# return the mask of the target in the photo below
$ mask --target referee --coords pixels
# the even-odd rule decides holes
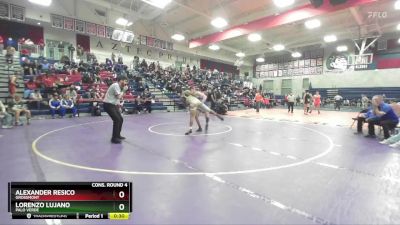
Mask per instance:
[[[113,130],[112,135],[111,142],[115,144],[120,144],[122,140],[126,137],[122,137],[120,133],[122,128],[123,120],[121,113],[119,111],[118,106],[124,94],[128,88],[127,84],[129,79],[125,76],[119,76],[117,79],[118,82],[113,84],[108,88],[107,92],[103,101],[103,105],[104,109],[113,121]]]

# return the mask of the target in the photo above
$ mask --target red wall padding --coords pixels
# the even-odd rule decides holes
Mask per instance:
[[[394,58],[390,59],[385,58],[387,59],[378,59],[377,62],[377,68],[380,69],[398,68],[400,68],[400,58]]]
[[[85,52],[90,52],[90,37],[85,35],[77,34],[76,37],[76,41],[77,45],[79,45],[83,48]]]
[[[36,44],[41,40],[43,41],[44,39],[44,34],[43,27],[26,24],[14,22],[6,20],[0,20],[0,37],[1,35],[6,43],[6,39],[10,37],[17,41],[17,40],[21,38],[30,39]]]

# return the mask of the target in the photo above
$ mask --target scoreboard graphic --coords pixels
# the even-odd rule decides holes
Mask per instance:
[[[8,195],[9,201],[8,210],[11,214],[13,219],[99,219],[128,220],[132,212],[132,182],[10,182],[8,185]]]

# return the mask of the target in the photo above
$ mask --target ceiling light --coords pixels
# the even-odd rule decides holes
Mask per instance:
[[[116,24],[123,26],[127,26],[127,25],[132,22],[130,22],[126,19],[121,17],[122,18],[118,18],[116,21]]]
[[[321,24],[320,20],[316,19],[310,19],[312,20],[307,20],[305,23],[305,25],[307,29],[313,29],[317,28],[321,26]]]
[[[399,37],[398,42],[400,45],[400,39]]]
[[[283,8],[281,7],[286,7],[291,5],[294,4],[294,0],[273,0],[274,4],[278,7]]]
[[[50,6],[52,2],[52,0],[29,0],[29,2],[40,5],[45,6]]]
[[[14,40],[10,37],[7,39],[10,41]]]
[[[261,62],[259,63],[265,62],[265,59],[261,57],[260,57],[256,59],[257,62]]]
[[[154,6],[158,8],[161,8],[162,9],[166,7],[172,0],[141,0],[144,2]]]
[[[41,25],[40,21],[39,23],[38,21],[37,25]]]
[[[394,9],[395,8],[396,10],[400,10],[400,0],[397,0],[395,3]]]
[[[171,38],[177,41],[181,41],[185,39],[185,37],[181,34],[175,34],[171,36]]]
[[[330,43],[328,42],[333,42],[337,41],[337,37],[334,35],[327,35],[324,37],[324,41]]]
[[[275,51],[281,51],[285,49],[285,46],[281,44],[276,44],[278,45],[274,45],[273,48]]]
[[[243,52],[239,52],[235,54],[237,55],[236,56],[241,58],[246,56],[245,55]]]
[[[299,58],[303,55],[299,52],[293,52],[292,55],[293,58]]]
[[[218,17],[216,18],[211,21],[211,25],[212,25],[217,28],[221,28],[227,26],[228,23],[227,22],[224,18]]]
[[[400,24],[397,25],[397,30],[400,30]]]
[[[252,42],[256,42],[261,40],[262,39],[261,35],[260,35],[256,33],[253,33],[248,35],[248,40]]]
[[[210,48],[208,49],[214,50],[215,51],[220,49],[221,48],[217,45],[212,45],[208,47]]]
[[[131,26],[133,23],[134,22],[128,22],[126,26]]]
[[[338,46],[337,49],[338,52],[343,52],[348,50],[348,47],[344,45],[342,46]]]

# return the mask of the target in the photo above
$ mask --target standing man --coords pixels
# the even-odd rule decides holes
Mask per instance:
[[[304,109],[304,114],[307,115],[308,115],[308,113],[310,109],[310,105],[312,97],[309,92],[310,91],[306,90],[304,96],[303,95]]]
[[[128,89],[128,78],[125,76],[119,76],[117,79],[118,82],[111,85],[108,89],[103,102],[104,109],[113,121],[113,130],[112,135],[111,142],[115,144],[120,144],[122,140],[126,137],[122,137],[120,133],[122,128],[123,120],[121,113],[119,111],[118,106],[124,94]]]
[[[295,100],[295,96],[290,92],[287,97],[288,105],[288,113],[292,113],[293,115],[293,111]]]
[[[256,112],[258,113],[261,106],[261,102],[262,103],[264,99],[262,95],[261,95],[259,91],[257,91],[254,99],[256,106]]]
[[[335,111],[337,108],[340,112],[341,103],[342,104],[343,97],[338,94],[334,97],[335,105]]]

